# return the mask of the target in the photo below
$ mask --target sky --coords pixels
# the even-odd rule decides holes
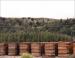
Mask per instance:
[[[6,0],[8,1],[2,0],[1,3],[1,12],[0,16],[5,17],[40,17],[53,18],[57,18],[55,19],[60,18],[58,19],[63,18],[73,18],[74,16],[74,0],[69,0],[67,1],[68,0],[64,1],[65,0],[59,1],[53,1],[55,0],[51,1],[45,1],[47,0],[41,1],[21,1],[15,0],[17,1],[11,0],[13,1]]]

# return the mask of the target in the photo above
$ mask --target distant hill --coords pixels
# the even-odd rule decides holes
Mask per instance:
[[[29,17],[15,18],[10,18],[0,17],[0,32],[11,32],[22,31],[26,32],[24,31],[30,31],[28,32],[35,31],[43,31],[56,32],[66,34],[73,36],[75,36],[75,18],[64,19],[60,19],[59,21],[59,19],[45,18],[33,18]]]

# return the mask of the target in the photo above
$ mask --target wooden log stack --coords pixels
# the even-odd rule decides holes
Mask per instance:
[[[20,55],[24,53],[28,53],[29,51],[29,43],[27,42],[22,42],[20,43],[19,44],[19,49]]]
[[[50,57],[50,58],[55,56],[55,43],[53,42],[46,42],[45,45],[44,49],[45,47],[45,55],[46,57]]]
[[[0,55],[5,55],[5,44],[4,43],[0,43]]]
[[[74,54],[75,56],[75,42],[70,42],[72,43],[68,42],[58,41],[60,42],[40,42],[42,43],[34,42],[30,43],[32,42],[21,42],[17,44],[15,43],[5,43],[7,44],[3,43],[0,43],[0,56],[3,55],[5,55],[14,56],[19,54],[20,55],[24,53],[30,53],[34,56],[36,57],[43,56],[46,58],[52,58],[56,56],[60,57],[61,58],[65,58],[70,54]]]
[[[75,42],[73,42],[73,53],[75,56]]]
[[[41,45],[38,43],[35,42],[31,43],[31,52],[33,56],[37,57],[41,56]]]
[[[59,43],[58,41],[58,56],[62,58],[66,58],[69,54],[69,48],[68,48],[69,46],[69,42],[64,42],[60,41]]]
[[[15,43],[8,43],[8,55],[13,56],[15,56],[17,53],[17,44]]]

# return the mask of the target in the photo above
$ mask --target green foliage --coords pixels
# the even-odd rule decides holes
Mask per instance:
[[[29,18],[31,17],[27,18],[4,18],[0,17],[0,23],[1,21],[0,28],[0,42],[42,42],[57,41],[72,41],[72,38],[70,37],[74,37],[75,39],[74,35],[75,37],[75,19],[73,18],[65,20],[60,19],[62,20],[60,20],[56,19],[58,20],[46,18]]]
[[[26,32],[28,33],[22,32],[16,32],[14,33],[10,32],[4,33],[0,33],[0,42],[44,42],[57,41],[71,41],[72,40],[70,36],[56,33],[52,33],[47,31],[45,32]]]
[[[21,56],[21,58],[33,58],[33,56],[31,54],[27,53],[23,53]]]

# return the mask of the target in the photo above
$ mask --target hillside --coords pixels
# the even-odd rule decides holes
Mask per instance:
[[[25,18],[26,17],[22,18],[8,18],[0,17],[0,40],[1,38],[0,42],[9,42],[7,41],[11,42],[15,42],[18,41],[16,42],[23,41],[30,41],[28,42],[32,41],[36,42],[34,41],[38,42],[36,41],[43,41],[41,42],[46,41],[48,42],[49,41],[60,41],[60,40],[64,41],[68,41],[75,40],[75,39],[73,39],[75,35],[75,18],[65,19],[59,19],[61,20],[57,19],[45,18],[29,18],[31,17]]]
[[[1,31],[6,32],[11,31],[12,32],[16,32],[17,30],[24,31],[28,31],[26,30],[30,31],[34,31],[34,29],[38,29],[39,31],[43,31],[56,32],[64,33],[70,35],[75,35],[75,18],[65,19],[64,21],[63,19],[57,20],[59,19],[55,20],[57,19],[45,18],[29,18],[31,17],[25,18],[26,17],[20,18],[8,18],[0,17],[0,31],[3,32]]]

